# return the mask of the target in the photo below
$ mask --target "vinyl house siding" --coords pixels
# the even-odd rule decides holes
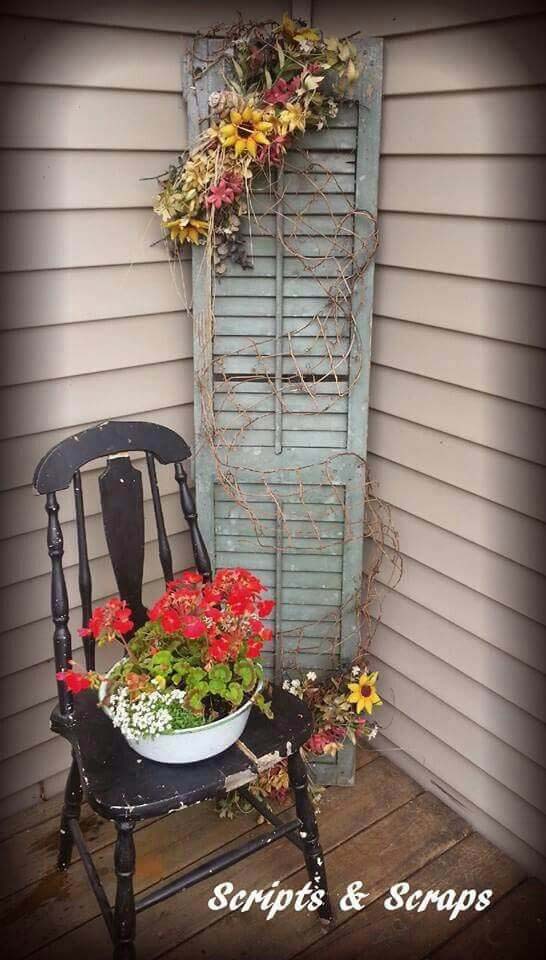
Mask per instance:
[[[545,568],[544,417],[546,327],[544,323],[545,173],[544,4],[501,2],[334,3],[314,0],[314,22],[328,33],[361,31],[385,37],[384,111],[380,176],[380,246],[377,259],[369,447],[371,471],[399,533],[405,571],[396,591],[385,586],[382,617],[371,647],[385,703],[378,747],[530,869],[544,875]],[[149,246],[159,234],[149,207],[155,184],[139,179],[157,174],[185,144],[185,113],[180,95],[181,57],[191,33],[229,16],[223,4],[129,3],[26,2],[5,21],[6,50],[0,63],[6,117],[3,123],[4,245],[2,256],[3,439],[0,505],[3,538],[0,706],[5,717],[1,748],[2,814],[28,805],[61,789],[68,758],[66,744],[48,733],[48,717],[55,693],[50,647],[48,558],[45,551],[43,505],[28,486],[33,466],[45,449],[68,433],[108,416],[156,419],[192,438],[191,326],[161,246]],[[89,501],[92,572],[96,598],[113,590],[95,492]],[[178,566],[189,559],[188,542],[178,511],[171,478],[164,474],[162,490]],[[78,603],[73,505],[67,497],[62,502],[70,596]],[[150,543],[145,574],[148,596],[159,586],[158,554]],[[286,3],[243,4],[243,15],[281,16]]]

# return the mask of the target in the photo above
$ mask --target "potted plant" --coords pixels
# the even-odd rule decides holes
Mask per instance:
[[[271,638],[272,632],[261,622],[273,609],[275,601],[262,599],[261,595],[267,588],[249,571],[238,568],[218,571],[211,583],[205,583],[199,573],[190,570],[168,584],[165,592],[149,610],[147,622],[128,639],[134,629],[131,610],[124,601],[115,598],[95,609],[87,627],[79,632],[83,635],[92,635],[99,645],[118,640],[124,648],[124,655],[105,676],[91,670],[86,674],[74,669],[58,673],[57,677],[76,693],[90,687],[98,689],[100,705],[136,752],[148,758],[165,763],[188,763],[214,756],[231,746],[242,734],[253,704],[271,717],[271,707],[262,695],[263,669],[259,659],[263,643]]]

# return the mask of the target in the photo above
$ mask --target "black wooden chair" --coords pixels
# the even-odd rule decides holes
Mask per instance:
[[[51,728],[71,742],[73,759],[67,782],[60,829],[59,869],[68,869],[75,843],[114,944],[114,959],[127,960],[135,957],[136,914],[216,873],[284,837],[301,849],[313,889],[325,891],[318,915],[326,926],[332,921],[323,856],[300,748],[313,731],[310,713],[298,698],[276,687],[273,693],[274,721],[270,721],[254,708],[242,739],[218,757],[187,765],[160,764],[137,756],[97,704],[97,694],[89,689],[73,697],[62,682],[58,684],[59,702],[52,715]],[[151,423],[109,421],[65,439],[46,454],[35,469],[34,488],[46,497],[48,549],[52,567],[52,609],[55,670],[67,670],[72,656],[67,592],[62,563],[63,543],[56,492],[73,484],[79,559],[79,585],[84,625],[91,615],[92,591],[80,468],[99,458],[108,458],[99,480],[105,534],[119,593],[132,609],[136,629],[147,619],[142,597],[144,550],[142,475],[131,463],[129,452],[145,452],[157,527],[160,563],[166,581],[173,579],[172,558],[164,523],[155,463],[174,464],[182,509],[190,530],[196,567],[206,580],[211,577],[210,560],[198,527],[195,506],[182,462],[191,454],[186,442],[170,429]],[[213,858],[148,895],[135,900],[133,890],[135,855],[133,832],[136,821],[163,815],[206,799],[222,797],[235,788],[273,825],[273,829],[234,849]],[[114,857],[117,886],[115,905],[111,908],[78,824],[83,796],[95,812],[115,823],[117,834]],[[288,757],[289,782],[294,793],[297,818],[286,821],[253,796],[246,787],[262,772],[278,762],[281,757]],[[84,638],[86,668],[94,669],[95,655],[93,638]]]

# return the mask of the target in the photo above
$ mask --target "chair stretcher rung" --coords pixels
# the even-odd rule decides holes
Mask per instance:
[[[297,830],[302,826],[298,819],[294,819],[255,839],[234,849],[209,860],[169,883],[136,901],[135,906],[137,913],[148,908],[201,881],[242,860],[263,848]]]
[[[274,827],[282,826],[284,822],[281,817],[275,814],[266,803],[254,796],[247,787],[242,787],[238,791],[263,818],[271,823]],[[288,840],[302,851],[304,847],[299,835],[293,836],[289,834],[287,837]]]

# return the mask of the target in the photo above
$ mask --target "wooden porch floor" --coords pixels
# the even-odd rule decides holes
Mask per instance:
[[[212,912],[206,904],[216,883],[230,879],[236,890],[268,887],[274,879],[295,890],[306,882],[298,850],[284,840],[208,881],[139,915],[137,922],[137,955],[140,960],[190,958],[217,960],[286,960],[295,956],[311,960],[429,960],[542,958],[545,940],[546,887],[526,877],[520,867],[478,835],[460,817],[380,755],[368,750],[359,752],[358,782],[356,788],[330,788],[323,801],[320,824],[334,905],[350,882],[361,879],[369,896],[362,912],[337,913],[337,927],[324,937],[315,914],[288,909],[269,922],[256,906],[246,913]],[[80,861],[76,858],[69,872],[61,875],[54,868],[60,800],[56,798],[0,824],[0,885],[3,956],[12,960],[28,957],[62,960],[110,958],[112,949]],[[139,893],[216,851],[249,838],[260,830],[253,815],[221,821],[208,803],[141,826],[136,834],[137,856],[136,888]],[[470,909],[449,922],[449,911],[386,911],[383,902],[391,885],[407,879],[413,889],[494,889],[493,906],[480,914]],[[113,895],[112,845],[114,828],[84,807],[82,826],[110,900]]]

